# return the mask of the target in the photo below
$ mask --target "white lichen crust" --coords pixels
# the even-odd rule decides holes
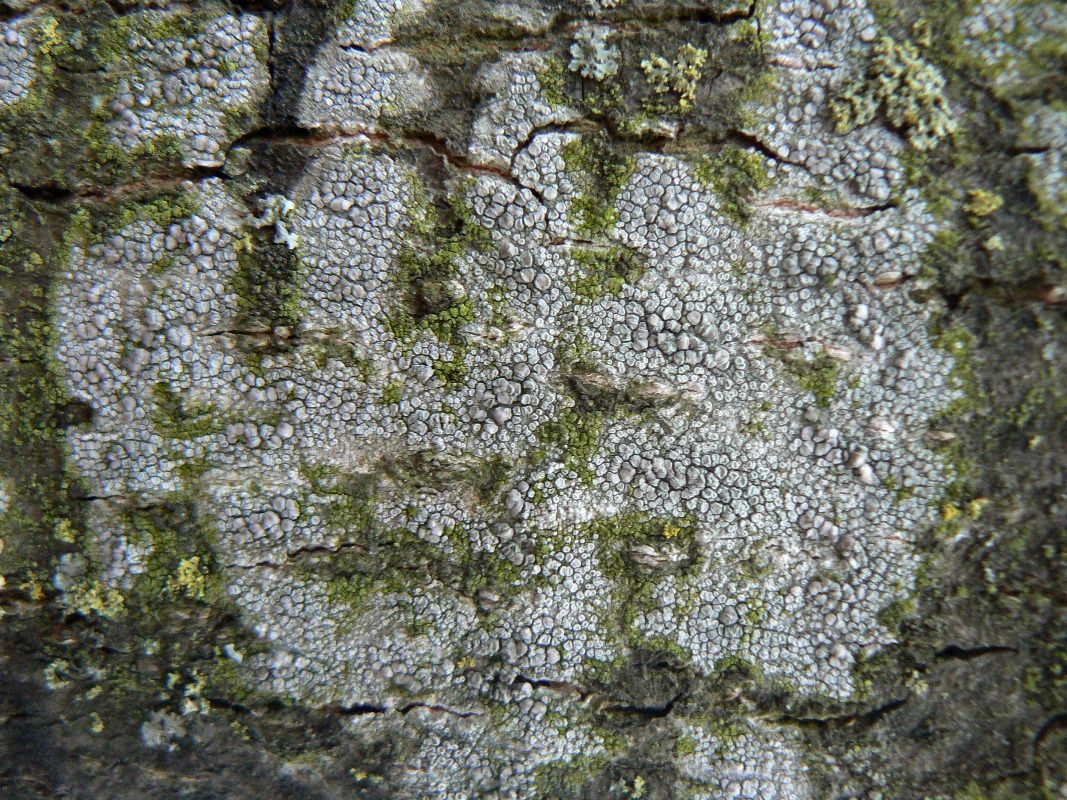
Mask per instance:
[[[227,145],[244,132],[232,123],[243,110],[254,117],[269,90],[269,74],[266,60],[268,31],[265,21],[256,15],[224,15],[203,20],[181,12],[138,12],[127,33],[120,37],[118,60],[108,65],[111,73],[119,76],[109,98],[103,98],[108,116],[107,126],[112,142],[124,150],[137,153],[159,146],[160,142],[176,142],[185,166],[219,166],[223,161]]]
[[[434,95],[428,76],[418,61],[404,50],[391,46],[392,24],[403,16],[418,13],[422,4],[413,0],[377,0],[355,4],[350,17],[343,21],[330,38],[319,50],[314,63],[310,65],[299,102],[297,120],[303,127],[335,129],[351,133],[377,131],[383,117],[403,118],[432,104]]]
[[[29,97],[37,74],[34,43],[32,34],[35,27],[32,16],[20,19],[3,21],[0,25],[0,109],[15,106]]]
[[[537,130],[578,114],[546,104],[537,76],[542,53],[511,52],[480,72],[485,95],[469,136],[471,169],[430,190],[403,152],[350,136],[316,149],[296,184],[251,209],[216,178],[188,186],[177,212],[141,208],[102,234],[75,236],[55,302],[56,350],[71,395],[92,407],[92,422],[69,433],[70,455],[92,495],[93,554],[57,572],[56,587],[68,592],[94,568],[108,589],[122,593],[143,570],[152,548],[128,530],[121,506],[182,498],[211,529],[230,597],[266,647],[239,665],[254,687],[313,703],[378,711],[351,717],[352,735],[414,740],[395,769],[405,797],[532,797],[546,772],[607,751],[578,698],[597,668],[622,666],[636,647],[668,648],[699,676],[740,661],[803,696],[846,701],[854,693],[853,666],[894,639],[878,613],[911,594],[919,559],[913,540],[935,520],[946,468],[922,440],[930,420],[958,395],[948,379],[953,360],[929,341],[930,310],[903,291],[935,229],[918,196],[902,191],[900,204],[880,206],[898,179],[900,136],[875,124],[839,135],[819,113],[834,80],[816,74],[828,41],[838,64],[871,41],[872,18],[857,3],[781,5],[770,27],[779,66],[806,91],[755,109],[752,129],[781,160],[754,148],[743,151],[779,180],[754,198],[744,224],[681,158],[645,151],[629,160],[598,231],[589,229],[587,183],[570,158],[583,133]],[[345,22],[310,69],[300,123],[349,131],[375,128],[405,80],[424,85],[417,69],[371,18]],[[725,734],[683,719],[677,731],[693,743],[678,768],[696,797],[808,798],[801,748],[787,731],[755,724]],[[289,344],[253,358],[241,346],[243,264],[269,236],[292,265],[293,323],[268,331]],[[425,268],[427,253],[450,254],[431,312],[412,310],[412,273]],[[798,199],[822,178],[843,189],[846,207],[817,209]],[[449,198],[463,235],[436,232],[427,197]],[[233,18],[216,33],[238,40],[255,26]],[[157,118],[130,110],[142,127]]]

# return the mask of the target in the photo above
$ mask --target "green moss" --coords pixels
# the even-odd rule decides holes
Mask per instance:
[[[771,331],[767,336],[769,340],[766,352],[777,360],[801,389],[812,394],[820,407],[829,407],[837,391],[841,368],[840,362],[825,354],[821,354],[813,359],[807,359],[787,349],[774,345],[775,334]]]
[[[665,656],[670,660],[679,665],[683,665],[691,662],[691,653],[676,642],[661,636],[652,636],[650,637],[641,637],[634,642],[641,647],[662,657]]]
[[[800,388],[813,394],[818,405],[822,407],[828,407],[836,392],[840,366],[838,362],[826,355],[804,368],[798,368],[796,374]]]
[[[201,518],[193,503],[178,494],[165,497],[158,504],[142,507],[129,505],[119,508],[126,532],[132,544],[150,548],[144,571],[136,577],[126,597],[127,607],[141,619],[156,620],[170,612],[161,599],[172,603],[189,602],[229,609],[229,601],[216,552],[216,534],[210,524]]]
[[[757,665],[737,655],[729,655],[717,660],[714,667],[714,673],[717,680],[729,675],[736,674],[759,682],[763,682],[763,674]]]
[[[628,512],[620,514],[597,518],[583,526],[582,533],[603,545],[628,544],[663,544],[671,542],[687,545],[692,539],[694,532],[691,519],[687,517],[659,516],[651,516],[637,512]]]
[[[952,228],[941,228],[936,232],[923,253],[922,260],[924,269],[939,277],[953,274],[962,259],[967,258],[963,253],[963,238],[959,231]]]
[[[475,550],[469,532],[460,526],[448,527],[439,546],[431,544],[378,516],[379,481],[386,479],[412,493],[424,487],[436,491],[460,487],[482,502],[494,502],[511,474],[511,464],[501,457],[480,458],[455,456],[446,459],[416,454],[407,459],[387,460],[369,475],[347,474],[331,468],[302,466],[301,471],[315,493],[330,500],[324,515],[326,524],[354,547],[318,560],[306,567],[306,575],[326,584],[334,599],[346,602],[356,610],[374,592],[408,593],[431,576],[471,597],[485,587],[505,596],[520,590],[521,569],[498,554]],[[403,513],[409,521],[417,515],[418,509],[409,506]]]
[[[558,452],[563,464],[577,475],[583,482],[591,483],[594,476],[589,463],[597,452],[604,421],[603,415],[595,412],[583,413],[574,408],[565,408],[560,411],[555,420],[542,424],[535,433],[539,441]]]
[[[136,52],[135,43],[138,36],[153,42],[172,40],[183,40],[200,38],[206,25],[214,15],[210,7],[196,12],[183,11],[169,12],[150,10],[137,12],[114,17],[97,36],[96,53],[105,65],[111,66],[127,58],[131,52]]]
[[[394,378],[387,383],[382,391],[382,403],[388,405],[398,404],[402,399],[404,383],[402,379]]]
[[[435,362],[433,366],[434,372],[446,387],[455,387],[464,383],[468,373],[468,369],[464,354],[460,352],[450,359],[442,359]]]
[[[474,322],[473,304],[469,299],[463,298],[440,310],[426,315],[419,320],[419,326],[431,331],[441,341],[455,343],[459,336],[460,329],[464,326]]]
[[[1067,394],[1061,387],[1061,382],[1055,369],[1049,368],[1041,373],[1027,389],[1018,405],[1009,415],[1011,422],[1022,431],[1035,425],[1046,415],[1052,415],[1053,419],[1067,419]]]
[[[561,153],[566,167],[579,192],[570,205],[570,215],[580,233],[592,236],[605,235],[618,219],[614,206],[615,199],[636,168],[633,156],[625,156],[619,153],[603,132],[585,135],[565,145]]]
[[[695,529],[693,521],[690,517],[657,517],[637,512],[625,512],[614,516],[598,518],[582,525],[577,532],[578,536],[595,542],[600,567],[614,583],[613,601],[603,623],[607,630],[617,629],[627,646],[653,650],[670,656],[682,664],[688,663],[691,656],[675,643],[663,637],[648,636],[637,630],[635,624],[638,614],[652,606],[657,581],[667,579],[635,564],[630,558],[629,551],[635,545],[648,545],[654,548],[669,548],[687,555],[693,554]],[[694,558],[688,565],[683,564],[678,568],[687,569],[697,562]]]
[[[889,630],[895,632],[899,631],[902,622],[908,617],[913,615],[917,608],[917,601],[914,596],[894,601],[880,611],[878,615],[879,622]]]
[[[581,267],[581,272],[571,279],[570,286],[579,302],[584,300],[593,301],[609,296],[617,296],[625,285],[636,283],[648,267],[634,250],[619,246],[612,246],[605,249],[575,248],[571,253],[571,258]]]
[[[66,247],[77,245],[84,249],[103,242],[105,238],[136,222],[143,221],[151,223],[163,229],[174,223],[181,223],[199,210],[201,204],[194,191],[173,191],[162,193],[147,199],[138,199],[105,206],[94,206],[91,211],[85,205],[76,207],[64,232],[64,243]]]
[[[590,783],[606,769],[610,761],[608,754],[580,755],[551,762],[536,768],[534,774],[534,797],[538,800],[558,800],[558,798],[579,796],[582,787]]]
[[[58,239],[63,227],[63,217],[29,205],[16,195],[0,192],[0,213],[3,243],[0,247],[0,470],[9,499],[6,511],[0,515],[0,575],[6,575],[12,586],[23,579],[32,587],[47,581],[47,572],[41,568],[58,547],[52,531],[80,530],[82,504],[72,500],[74,495],[84,494],[75,476],[65,468],[65,429],[85,419],[82,409],[67,396],[63,374],[54,355],[57,339],[50,319],[54,276],[66,266],[66,256]]]
[[[541,89],[541,95],[552,108],[560,108],[568,105],[568,98],[565,91],[566,81],[566,73],[564,64],[559,58],[551,57],[547,61],[544,67],[535,74]]]
[[[401,296],[401,303],[388,312],[382,322],[392,336],[406,346],[423,331],[430,331],[439,341],[452,345],[453,357],[434,364],[435,373],[448,387],[460,383],[466,376],[466,354],[470,346],[462,333],[463,327],[475,321],[474,301],[460,293],[462,288],[458,281],[460,261],[471,250],[486,250],[492,241],[488,230],[475,221],[464,199],[465,185],[448,197],[443,218],[438,214],[421,183],[412,177],[413,197],[411,212],[413,239],[400,251],[393,280]]]
[[[331,360],[336,360],[348,367],[355,369],[363,382],[368,383],[377,373],[376,366],[372,360],[363,354],[357,345],[338,338],[341,332],[333,331],[326,331],[327,336],[322,340],[306,345],[304,351],[318,368],[325,368]]]
[[[238,325],[245,329],[267,328],[272,329],[278,326],[296,327],[303,315],[302,285],[307,270],[297,251],[277,243],[265,232],[254,235],[248,234],[235,245],[238,267],[231,280],[231,288],[238,297]]]
[[[103,167],[110,174],[130,173],[143,174],[155,167],[180,164],[185,154],[180,140],[174,134],[163,134],[128,148],[114,142],[105,120],[95,119],[87,123],[82,132],[87,159],[92,163]]]
[[[685,758],[693,755],[697,752],[698,744],[696,739],[687,735],[681,735],[674,741],[673,752],[675,758]]]
[[[694,174],[700,182],[714,191],[720,204],[720,211],[738,222],[746,222],[750,214],[749,204],[755,194],[769,187],[771,182],[766,170],[764,159],[754,152],[729,145],[716,153],[705,157],[694,169]]]
[[[153,420],[157,431],[165,438],[187,440],[219,433],[223,430],[227,423],[235,420],[227,417],[213,404],[198,405],[188,402],[183,396],[178,394],[165,382],[159,382],[153,386],[152,394],[155,405]]]

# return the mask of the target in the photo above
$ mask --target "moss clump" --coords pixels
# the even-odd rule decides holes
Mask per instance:
[[[768,352],[780,362],[785,370],[802,390],[814,395],[817,405],[824,408],[829,407],[836,393],[841,370],[841,363],[824,353],[813,359],[807,359],[788,350],[774,345],[774,337],[771,333]]]
[[[41,568],[59,547],[52,531],[60,531],[73,542],[80,527],[82,504],[72,498],[84,493],[71,473],[64,469],[66,428],[88,420],[88,409],[67,397],[62,369],[55,358],[56,336],[50,319],[54,275],[66,265],[65,253],[58,239],[65,223],[64,214],[31,204],[14,194],[0,192],[0,340],[0,472],[5,478],[3,488],[8,496],[7,509],[0,516],[0,574],[6,574],[10,585],[25,584],[36,595],[47,576]]]
[[[99,58],[106,65],[110,66],[122,60],[133,50],[137,38],[142,37],[152,42],[177,39],[183,40],[195,38],[201,35],[206,23],[210,18],[210,13],[198,13],[150,11],[143,11],[114,18],[99,35],[96,51]]]
[[[155,404],[153,419],[157,430],[162,436],[172,439],[188,440],[221,432],[226,425],[227,421],[218,408],[210,404],[199,405],[188,401],[172,389],[170,385],[164,382],[158,382],[153,388],[152,393]]]
[[[829,105],[838,133],[846,133],[858,126],[870,123],[880,109],[890,124],[905,133],[910,144],[918,150],[930,150],[944,138],[956,132],[958,124],[953,117],[944,93],[945,80],[936,68],[921,59],[915,46],[910,43],[901,44],[888,37],[883,37],[874,44],[871,59],[862,80],[848,88]]]
[[[364,382],[369,382],[376,373],[376,368],[372,360],[363,354],[362,350],[356,344],[339,339],[340,331],[326,331],[326,337],[321,341],[311,343],[304,349],[318,369],[325,368],[331,360],[336,360],[348,367],[355,369]]]
[[[393,405],[398,404],[401,400],[403,392],[403,381],[400,379],[391,379],[385,386],[382,391],[382,403],[388,405]]]
[[[614,207],[615,199],[635,169],[635,159],[631,156],[625,156],[618,153],[604,133],[586,135],[565,145],[561,152],[566,167],[578,189],[578,196],[571,202],[570,215],[580,233],[592,236],[605,235],[617,222],[617,213]]]
[[[541,89],[541,94],[548,105],[554,108],[560,108],[568,105],[568,98],[565,91],[566,81],[566,72],[564,64],[560,59],[553,57],[548,59],[544,67],[535,74]]]
[[[145,507],[125,506],[119,509],[131,542],[136,545],[150,547],[144,572],[137,576],[126,596],[127,606],[142,620],[157,620],[170,612],[160,600],[167,599],[174,603],[184,600],[227,609],[229,602],[216,554],[215,533],[208,523],[200,518],[194,504],[179,495],[170,495],[157,504]]]
[[[576,248],[571,252],[571,257],[581,268],[581,272],[570,280],[570,286],[579,302],[584,300],[593,301],[609,296],[618,295],[625,285],[635,283],[644,273],[647,267],[634,250],[624,247],[612,246],[606,249]]]
[[[938,230],[933,236],[922,255],[922,262],[924,270],[936,277],[941,278],[954,275],[959,269],[961,263],[967,263],[969,256],[964,247],[963,236],[958,230],[946,227]]]
[[[594,476],[590,463],[597,450],[604,423],[604,415],[595,411],[584,413],[575,408],[571,407],[562,410],[555,420],[542,424],[536,431],[537,438],[545,445],[558,451],[563,464],[577,475],[583,482],[591,483]]]
[[[537,767],[534,773],[534,796],[540,800],[547,800],[557,798],[582,796],[581,789],[590,784],[608,768],[611,760],[607,754],[581,755],[556,761]]]
[[[679,49],[673,62],[657,54],[640,62],[647,81],[656,98],[646,102],[646,109],[653,113],[685,113],[692,107],[698,84],[703,72],[703,68],[708,58],[708,51],[687,43]],[[678,98],[674,105],[666,104],[662,98],[671,94]]]
[[[838,362],[826,355],[803,367],[797,366],[795,374],[799,385],[802,389],[813,394],[819,407],[828,407],[836,392],[840,366]]]
[[[679,562],[679,568],[685,569],[696,563],[693,520],[688,517],[658,517],[632,511],[595,519],[581,526],[577,535],[595,542],[601,569],[614,581],[613,601],[604,624],[606,628],[619,630],[627,646],[651,650],[668,656],[680,664],[688,663],[690,656],[675,643],[662,637],[649,637],[637,629],[636,621],[640,613],[654,605],[654,592],[658,578],[647,568],[638,565],[630,558],[630,549],[636,545],[646,545],[658,550],[669,550],[682,554],[684,560]]]
[[[108,173],[117,174],[135,170],[140,174],[148,172],[151,167],[179,164],[184,157],[184,150],[179,139],[171,134],[164,134],[126,149],[112,140],[105,120],[93,119],[87,124],[82,133],[88,161],[96,165],[102,166]]]
[[[749,204],[753,196],[771,185],[771,180],[767,172],[764,159],[752,151],[728,145],[716,153],[705,157],[694,169],[694,174],[700,182],[714,191],[719,201],[721,212],[742,224],[750,217]]]
[[[468,297],[456,300],[446,307],[438,311],[433,312],[421,318],[420,326],[432,332],[440,341],[454,342],[458,339],[461,328],[474,322],[473,304]]]
[[[383,322],[390,334],[402,343],[407,344],[422,331],[429,331],[440,341],[453,346],[453,358],[435,363],[434,372],[449,387],[462,381],[466,374],[465,355],[469,346],[462,333],[463,327],[475,322],[474,303],[465,293],[458,279],[461,259],[472,250],[486,250],[491,244],[490,232],[476,221],[463,198],[464,188],[449,196],[441,210],[435,208],[421,183],[413,178],[412,239],[400,252],[393,280],[402,301],[390,311]]]
[[[239,240],[235,248],[237,255],[238,267],[232,279],[232,288],[238,299],[238,325],[245,329],[274,328],[280,326],[295,327],[303,316],[302,284],[307,269],[296,250],[274,242],[265,232],[254,236],[250,234]]]
[[[683,758],[691,756],[697,752],[698,744],[696,739],[687,735],[681,735],[675,740],[673,748],[673,753],[676,758]]]
[[[164,230],[172,224],[181,223],[199,210],[201,203],[193,191],[176,191],[163,193],[147,199],[134,200],[119,204],[95,208],[92,212],[85,206],[78,206],[71,215],[64,232],[64,246],[69,247],[76,245],[84,249],[103,242],[105,238],[130,225],[141,221],[151,223]]]
[[[694,533],[693,522],[687,517],[663,517],[651,516],[638,512],[628,512],[612,516],[599,518],[588,523],[582,529],[583,534],[590,536],[600,543],[605,545],[628,544],[664,544],[670,542],[685,544],[691,542]]]
[[[416,455],[404,462],[383,462],[372,474],[346,474],[328,468],[304,467],[302,471],[315,493],[330,498],[331,503],[325,514],[326,525],[342,534],[345,544],[336,552],[300,561],[300,574],[322,585],[330,602],[345,605],[352,614],[359,614],[374,597],[390,593],[406,596],[433,579],[470,597],[486,587],[503,596],[520,589],[521,568],[499,554],[474,550],[470,534],[463,526],[449,526],[435,545],[378,514],[379,484],[383,477],[411,492],[427,486],[436,489],[468,484],[483,501],[496,496],[510,470],[505,464],[494,459],[483,461],[472,458],[457,466],[454,459],[440,461]],[[414,614],[407,628],[414,636],[425,632],[426,621]],[[419,516],[419,508],[409,505],[402,514],[408,524]]]
[[[881,624],[891,631],[898,632],[903,621],[908,617],[914,614],[917,609],[917,601],[915,597],[910,597],[903,599],[897,600],[884,607],[878,614],[878,619]]]
[[[762,435],[767,427],[763,416],[772,408],[771,402],[765,400],[760,403],[752,415],[746,420],[739,425],[739,430],[746,435],[752,437],[757,437]]]

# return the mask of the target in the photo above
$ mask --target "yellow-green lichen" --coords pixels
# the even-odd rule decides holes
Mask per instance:
[[[655,96],[646,102],[646,108],[652,113],[683,113],[690,110],[694,102],[698,85],[703,73],[703,69],[708,57],[708,51],[687,43],[679,49],[672,63],[660,55],[654,55],[642,61],[641,66],[647,81]],[[665,102],[663,98],[672,94],[678,98],[673,105]]]
[[[830,107],[837,131],[842,134],[872,121],[880,110],[890,124],[904,133],[912,146],[919,150],[929,150],[957,130],[958,126],[944,93],[945,79],[935,67],[921,59],[915,46],[907,42],[902,44],[884,35],[873,46],[871,58],[861,81],[852,85],[830,103]]]
[[[1004,201],[1002,196],[992,191],[981,189],[968,191],[967,200],[963,207],[965,212],[973,217],[986,217],[998,211],[1003,205]]]

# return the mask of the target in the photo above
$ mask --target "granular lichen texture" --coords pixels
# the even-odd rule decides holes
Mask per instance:
[[[17,689],[0,695],[1,784],[12,797],[633,798],[904,798],[1061,797],[1067,789],[1066,614],[1056,578],[1064,551],[1064,266],[1063,7],[1055,3],[890,4],[857,0],[755,2],[343,0],[185,2],[0,2],[0,265],[3,287],[0,525],[1,674]],[[981,678],[1004,715],[986,726],[966,670],[996,662]]]

